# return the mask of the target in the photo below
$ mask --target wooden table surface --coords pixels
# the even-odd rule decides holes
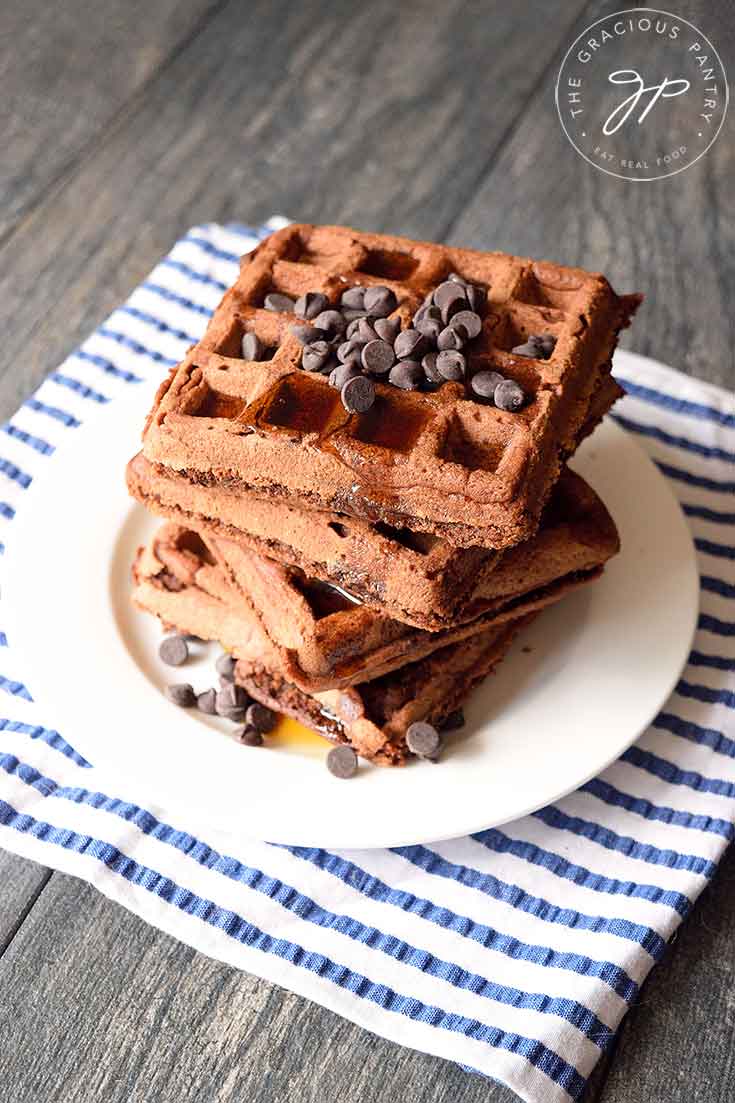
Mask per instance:
[[[540,256],[604,270],[619,289],[644,289],[648,299],[626,344],[694,374],[732,387],[735,382],[735,147],[731,117],[710,153],[685,173],[658,182],[634,184],[599,173],[576,156],[558,127],[553,88],[561,58],[578,32],[622,1],[386,0],[230,0],[6,0],[0,11],[0,116],[4,120],[0,181],[0,412],[5,416],[117,305],[191,224],[211,220],[256,222],[274,213]],[[0,1101],[16,1103],[281,1101],[512,1103],[510,1091],[445,1063],[378,1039],[303,999],[208,959],[147,926],[82,883],[0,852]],[[616,1051],[596,1076],[589,1097],[604,1103],[724,1103],[735,1098],[735,856],[731,853],[624,1024]],[[735,35],[732,0],[676,0],[676,12],[703,28],[733,70]]]

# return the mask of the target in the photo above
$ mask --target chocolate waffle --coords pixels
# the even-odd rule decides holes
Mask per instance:
[[[333,511],[440,536],[459,546],[509,547],[532,535],[563,459],[572,452],[609,368],[619,329],[628,324],[640,297],[616,295],[602,275],[499,253],[482,253],[332,227],[295,225],[276,232],[243,260],[240,275],[215,312],[205,335],[161,386],[144,432],[144,455],[200,485],[226,487],[310,509]],[[351,286],[387,287],[398,303],[392,317],[406,328],[424,300],[451,272],[488,293],[479,333],[466,345],[468,384],[452,381],[430,391],[408,390],[376,381],[374,404],[363,413],[350,412],[324,376],[302,369],[302,345],[292,331],[295,315],[267,309],[309,292],[322,293],[333,307]],[[475,375],[493,370],[521,387],[527,403],[513,414],[469,395]],[[538,332],[556,341],[548,360],[512,352]],[[259,360],[242,360],[243,337],[249,350],[258,347]]]
[[[425,720],[439,727],[463,702],[471,691],[502,660],[518,630],[533,619],[533,614],[483,631],[460,644],[446,646],[396,671],[354,687],[310,694],[291,683],[280,668],[278,656],[250,608],[216,565],[207,560],[207,552],[198,537],[191,533],[174,545],[168,532],[162,542],[155,538],[148,547],[140,549],[134,567],[135,603],[157,616],[167,627],[219,642],[232,651],[237,640],[236,678],[250,696],[281,713],[291,716],[330,740],[351,745],[357,753],[382,765],[401,765],[407,760],[406,730],[414,721]]]
[[[198,533],[170,523],[161,527],[154,541],[155,557],[165,565],[166,577],[180,587],[199,588],[211,594],[228,597],[231,611],[245,605],[255,617],[277,658],[277,665],[287,679],[308,692],[351,686],[376,677],[449,644],[459,642],[499,624],[540,609],[560,599],[565,593],[597,577],[607,559],[618,550],[616,528],[597,496],[578,476],[566,471],[554,493],[537,537],[503,554],[497,566],[475,588],[459,622],[438,632],[425,632],[385,616],[359,602],[346,591],[305,576],[303,572],[256,554],[241,544],[200,529]],[[238,657],[243,649],[236,635],[229,635],[220,641]]]

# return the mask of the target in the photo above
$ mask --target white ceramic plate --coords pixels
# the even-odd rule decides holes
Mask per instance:
[[[656,467],[631,437],[608,420],[580,450],[572,465],[600,492],[620,530],[623,550],[598,581],[543,613],[466,706],[467,726],[453,741],[440,766],[417,762],[397,771],[364,765],[350,783],[333,779],[323,764],[328,745],[318,738],[294,738],[295,724],[263,748],[243,748],[229,736],[233,726],[169,704],[162,692],[168,680],[188,680],[199,690],[212,683],[215,648],[203,648],[188,666],[173,672],[156,657],[161,632],[153,618],[135,611],[130,604],[130,561],[157,524],[125,494],[124,466],[136,449],[150,394],[136,388],[130,399],[118,400],[78,432],[28,493],[9,540],[9,582],[3,604],[10,645],[22,654],[24,679],[55,725],[104,776],[109,790],[142,803],[152,801],[185,826],[232,835],[327,847],[383,847],[453,837],[511,820],[559,798],[602,770],[635,740],[669,695],[687,658],[698,609],[698,579],[691,536],[678,505]],[[42,567],[38,548],[50,548]]]

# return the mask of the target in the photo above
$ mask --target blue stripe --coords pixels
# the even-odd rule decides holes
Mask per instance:
[[[124,313],[133,317],[140,322],[185,343],[187,346],[195,343],[199,340],[201,335],[196,336],[175,328],[167,323],[162,319],[132,306],[125,305],[118,308],[116,313]]]
[[[29,701],[33,700],[27,688],[20,682],[7,678],[0,674],[0,688],[11,695],[16,696]]]
[[[57,407],[46,404],[40,401],[36,397],[31,397],[25,401],[24,405],[33,411],[50,417],[55,420],[59,421],[68,427],[77,427],[82,423],[74,415]]]
[[[4,647],[8,645],[7,637],[5,631],[0,631],[0,647]]]
[[[417,914],[423,919],[477,942],[486,948],[515,960],[527,961],[540,966],[556,968],[594,977],[604,982],[622,998],[629,1002],[636,998],[638,986],[622,968],[610,962],[593,959],[585,955],[554,950],[547,946],[525,943],[518,938],[476,921],[411,893],[389,886],[352,861],[321,849],[295,846],[283,846],[289,853],[336,877],[358,892],[370,898],[399,908],[406,913]]]
[[[735,512],[725,512],[716,510],[706,507],[692,504],[682,503],[682,509],[686,516],[719,524],[731,524],[735,523]]]
[[[722,620],[709,614],[701,613],[698,619],[698,629],[705,630],[721,636],[731,637],[735,635],[735,623]]]
[[[735,463],[735,453],[718,447],[706,445],[681,436],[669,433],[656,426],[646,425],[624,416],[617,412],[613,412],[610,416],[624,428],[637,434],[657,441],[667,446],[674,447],[699,455],[705,458]]]
[[[653,723],[655,727],[700,745],[706,746],[718,753],[735,759],[735,741],[716,729],[703,727],[691,721],[685,720],[671,713],[661,712]]]
[[[96,332],[96,335],[112,340],[133,352],[170,367],[177,364],[178,360],[165,356],[161,353],[141,343],[127,335],[111,329],[105,326],[100,326]]]
[[[735,671],[735,659],[723,656],[706,654],[695,650],[691,652],[688,661],[689,665],[709,668],[730,671]]]
[[[295,966],[309,971],[388,1011],[522,1055],[575,1098],[580,1098],[586,1083],[574,1068],[540,1042],[422,1002],[415,997],[402,994],[318,953],[308,951],[290,940],[273,938],[232,910],[221,907],[212,900],[201,897],[152,869],[136,862],[126,854],[105,841],[64,829],[19,813],[8,802],[0,802],[0,823],[18,831],[103,863],[109,870],[158,897],[181,911],[209,924],[236,941],[265,953],[274,954]],[[266,877],[256,888],[275,899],[279,884]]]
[[[721,704],[730,709],[735,708],[735,692],[723,689],[716,689],[708,686],[686,682],[682,678],[676,688],[676,692],[681,696],[710,704]]]
[[[158,267],[170,268],[183,274],[188,278],[206,285],[214,287],[223,292],[227,291],[230,285],[214,278],[206,273],[202,273],[193,268],[188,265],[168,257],[161,261]]]
[[[546,922],[595,933],[608,933],[637,943],[655,959],[659,960],[665,951],[665,942],[657,932],[649,928],[624,919],[589,915],[572,909],[563,908],[527,893],[518,886],[500,880],[492,875],[451,862],[427,847],[417,846],[392,848],[394,852],[425,872],[457,882]]]
[[[631,381],[617,376],[618,381],[630,395],[652,404],[679,414],[713,422],[724,427],[735,428],[735,415],[725,413],[707,405],[680,398],[676,398],[664,392]]]
[[[735,493],[735,481],[718,479],[697,475],[654,458],[654,462],[662,473],[671,479],[683,482],[688,485],[720,493]]]
[[[592,872],[587,868],[569,861],[559,854],[525,841],[511,838],[497,829],[489,829],[471,835],[473,839],[492,852],[511,855],[539,867],[556,876],[572,882],[581,887],[597,892],[625,896],[629,898],[639,898],[666,905],[683,914],[690,907],[687,898],[678,892],[667,890],[655,885],[608,877]]]
[[[16,511],[9,503],[0,500],[0,515],[6,519],[11,520],[15,517]]]
[[[80,766],[91,769],[91,764],[78,753],[57,731],[45,728],[39,725],[33,725],[5,718],[0,718],[0,731],[5,731],[27,735],[32,739],[41,741],[63,754]]]
[[[719,818],[677,810],[667,806],[655,805],[647,799],[633,796],[618,789],[600,778],[595,778],[582,786],[580,791],[587,793],[609,805],[618,807],[649,820],[657,821],[676,826],[720,835],[730,841],[735,837],[735,826],[730,822]]]
[[[212,316],[214,310],[206,306],[198,303],[161,285],[156,284],[151,281],[146,281],[140,286],[145,290],[160,297],[166,301],[172,302],[186,309],[199,314],[208,319]]]
[[[194,245],[207,254],[223,260],[229,261],[238,265],[243,254],[230,252],[217,247],[211,242],[206,239],[201,237],[194,233],[189,233],[183,239],[184,242]]]
[[[75,378],[64,375],[58,372],[48,375],[48,380],[71,390],[82,397],[86,398],[101,404],[109,402],[111,398],[94,390]]]
[[[19,428],[11,423],[7,423],[1,427],[5,433],[10,437],[30,447],[35,451],[44,455],[51,455],[56,450],[50,443]]]
[[[550,827],[583,837],[606,849],[623,854],[627,857],[648,863],[678,870],[684,870],[710,877],[714,874],[716,867],[714,863],[697,855],[688,854],[668,849],[661,849],[651,844],[641,843],[629,836],[622,836],[610,829],[577,816],[571,816],[554,806],[548,806],[535,812],[533,816]],[[687,914],[691,903],[686,897],[682,897],[678,911],[683,915]]]
[[[731,798],[735,796],[735,785],[723,779],[711,778],[690,770],[682,770],[673,763],[651,752],[634,745],[623,754],[622,760],[656,776],[670,784],[684,786],[699,792],[711,793]]]
[[[72,353],[72,356],[89,363],[109,374],[126,382],[133,383],[141,382],[143,377],[124,369],[119,368],[110,360],[97,354],[88,353],[85,349],[81,348]]]
[[[735,548],[730,545],[724,545],[700,538],[694,540],[695,547],[702,552],[716,557],[730,559],[735,559]]]
[[[25,489],[31,485],[32,477],[6,458],[0,457],[0,472],[8,478],[16,483]]]
[[[722,597],[729,598],[735,598],[735,585],[729,583],[723,580],[710,576],[703,575],[700,579],[700,583],[703,590],[714,593]]]

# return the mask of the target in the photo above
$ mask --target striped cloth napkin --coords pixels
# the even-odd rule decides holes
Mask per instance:
[[[447,1058],[504,1082],[532,1103],[577,1099],[647,974],[713,874],[732,833],[735,810],[735,739],[724,734],[732,725],[735,654],[735,548],[732,544],[735,437],[735,402],[729,394],[632,357],[623,382],[629,393],[614,415],[649,451],[678,494],[696,537],[701,573],[701,617],[690,660],[673,695],[648,731],[610,769],[568,797],[518,821],[454,841],[376,851],[336,852],[263,843],[237,844],[189,833],[187,824],[161,807],[140,807],[125,783],[106,787],[101,774],[74,749],[74,731],[60,733],[15,664],[11,642],[2,635],[0,749],[0,846],[79,877],[159,928],[212,956],[311,998],[384,1037]],[[74,438],[74,428],[138,381],[160,377],[202,333],[211,311],[236,274],[238,257],[284,219],[256,229],[210,225],[191,230],[134,293],[38,390],[4,427],[0,447],[0,540],[12,540],[15,509],[22,508],[25,488],[52,463],[56,447]]]

